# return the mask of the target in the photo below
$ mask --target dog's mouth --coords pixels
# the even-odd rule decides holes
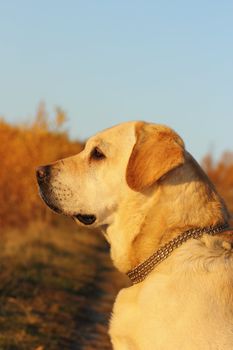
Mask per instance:
[[[39,192],[41,197],[50,209],[57,213],[72,217],[80,222],[85,225],[92,225],[96,220],[96,216],[92,214],[83,214],[77,213],[79,214],[68,212],[62,209],[58,201],[57,200],[56,196],[53,195],[53,192],[50,185],[47,176],[45,179],[45,175],[42,179],[39,170],[37,172],[37,179],[39,187]]]
[[[78,214],[74,216],[79,221],[83,224],[85,225],[89,225],[93,224],[96,220],[96,216],[94,215],[89,215],[85,214],[85,215],[82,214]]]
[[[62,210],[52,202],[49,198],[44,195],[42,191],[40,191],[40,194],[45,203],[49,206],[50,209],[59,214],[62,214],[67,216],[71,216],[76,219],[80,222],[85,225],[92,225],[96,220],[96,216],[94,215],[82,214],[78,214],[74,215],[71,213],[67,213]]]
[[[50,198],[44,194],[44,193],[41,189],[40,187],[39,189],[39,193],[41,197],[48,207],[55,212],[59,214],[62,214],[62,210],[56,206]]]
[[[46,197],[42,191],[40,191],[40,194],[45,203],[49,206],[49,208],[53,210],[54,212],[68,216],[72,216],[80,222],[85,225],[92,225],[96,220],[96,216],[94,215],[82,214],[78,214],[74,215],[71,213],[67,213],[65,212],[57,206],[47,197]]]

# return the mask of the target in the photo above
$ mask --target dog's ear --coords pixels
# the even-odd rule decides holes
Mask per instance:
[[[141,191],[149,187],[163,176],[173,169],[183,164],[184,162],[184,144],[182,139],[171,129],[165,126],[162,126],[141,122],[136,123],[136,142],[133,148],[128,164],[126,174],[126,180],[130,188],[136,191]]]

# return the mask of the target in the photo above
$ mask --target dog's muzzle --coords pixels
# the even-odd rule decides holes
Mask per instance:
[[[37,180],[39,187],[40,196],[49,207],[54,211],[58,213],[59,213],[63,212],[58,207],[55,200],[51,190],[50,182],[51,176],[51,168],[51,165],[41,166],[36,169],[36,174]]]
[[[54,194],[52,185],[50,183],[56,169],[54,170],[51,165],[47,165],[45,166],[41,166],[37,168],[36,173],[37,181],[39,186],[40,194],[40,195],[46,204],[54,211],[62,214],[71,216],[86,226],[91,225],[96,221],[96,216],[92,214],[71,213],[67,213],[62,210],[59,202],[57,199],[55,194]]]

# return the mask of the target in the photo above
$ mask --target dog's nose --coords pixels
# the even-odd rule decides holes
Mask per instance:
[[[48,179],[50,175],[50,167],[51,169],[50,165],[46,165],[48,166],[41,166],[36,169],[36,175],[38,180],[44,180],[46,178]]]

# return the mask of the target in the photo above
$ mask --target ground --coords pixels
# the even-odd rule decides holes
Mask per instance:
[[[113,268],[109,256],[107,243],[101,237],[100,232],[82,231],[68,221],[64,221],[56,226],[50,227],[40,224],[34,224],[30,229],[10,230],[2,235],[0,258],[0,350],[64,350],[68,349],[81,350],[106,350],[111,348],[107,333],[108,323],[110,316],[113,302],[118,290],[123,286],[127,285],[127,280]]]

